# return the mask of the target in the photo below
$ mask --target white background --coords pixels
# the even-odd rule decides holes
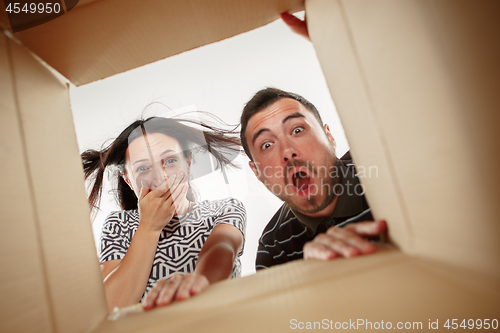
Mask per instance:
[[[98,149],[108,140],[115,138],[123,129],[136,119],[154,115],[175,114],[194,109],[211,112],[230,124],[237,124],[245,103],[259,90],[268,86],[275,87],[302,95],[317,107],[325,123],[329,124],[331,131],[337,142],[337,155],[341,156],[349,147],[332,101],[312,44],[304,38],[292,33],[282,21],[278,20],[268,25],[244,34],[196,49],[102,80],[79,87],[71,87],[70,95],[78,143],[81,152],[89,148]],[[258,239],[263,229],[281,204],[255,177],[248,166],[248,157],[243,156],[236,158],[242,169],[228,171],[229,184],[226,185],[220,172],[216,171],[195,181],[200,200],[232,196],[242,201],[247,211],[246,241],[242,260],[244,276],[255,272],[254,265]],[[109,194],[102,199],[101,211],[96,217],[93,224],[94,234],[98,239],[103,221],[110,212],[119,208]],[[156,106],[143,111],[150,102],[160,102],[165,106]]]

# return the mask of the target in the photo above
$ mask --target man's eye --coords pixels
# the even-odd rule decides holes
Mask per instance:
[[[304,128],[302,127],[297,127],[293,129],[292,134],[298,134],[304,131]]]
[[[269,148],[274,144],[270,142],[266,142],[261,145],[261,150],[264,150]]]

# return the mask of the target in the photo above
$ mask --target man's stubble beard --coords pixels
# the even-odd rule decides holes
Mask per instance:
[[[285,191],[280,191],[280,193],[274,193],[266,182],[262,181],[268,189],[276,196],[283,201],[295,211],[304,214],[313,214],[321,211],[330,205],[334,201],[337,196],[334,190],[337,183],[339,183],[339,178],[334,178],[330,177],[331,172],[326,172],[326,174],[319,177],[320,181],[320,189],[319,193],[326,193],[326,196],[322,197],[317,195],[311,195],[306,199],[310,208],[305,209],[294,203],[292,199],[298,195],[287,195]],[[339,162],[335,154],[335,147],[332,143],[329,148],[328,152],[331,157],[329,171],[337,167]],[[314,170],[314,166],[309,166],[312,175],[318,174]],[[285,185],[289,185],[287,178],[288,173],[285,173]],[[322,199],[323,198],[322,202],[317,202]],[[336,172],[332,174],[337,174]]]

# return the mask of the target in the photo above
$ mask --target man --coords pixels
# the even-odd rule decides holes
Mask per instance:
[[[328,260],[340,256],[349,257],[376,252],[375,246],[364,238],[381,234],[386,230],[386,221],[374,221],[347,153],[343,161],[338,160],[335,154],[335,141],[327,125],[324,126],[316,107],[301,96],[273,88],[260,90],[246,105],[241,116],[241,140],[246,153],[250,159],[249,165],[257,177],[268,189],[285,202],[268,224],[260,239],[256,262],[256,270],[302,258]],[[369,221],[358,223],[350,222]]]

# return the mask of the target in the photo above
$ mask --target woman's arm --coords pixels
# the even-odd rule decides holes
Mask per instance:
[[[156,252],[157,245],[159,236],[159,232],[155,232],[146,230],[140,226],[133,237],[127,252],[122,260],[112,260],[104,262],[101,267],[109,313],[116,307],[124,307],[139,302],[146,288]]]
[[[108,308],[110,312],[116,307],[124,307],[139,302],[146,288],[155,256],[159,237],[162,229],[171,219],[175,212],[175,204],[178,198],[182,198],[187,190],[187,184],[180,184],[184,177],[179,177],[180,179],[172,184],[172,191],[163,189],[148,190],[142,187],[138,202],[140,214],[139,226],[133,237],[125,255],[122,260],[113,260],[106,262],[101,265]]]
[[[234,261],[241,250],[243,245],[243,236],[240,230],[229,224],[222,223],[214,227],[214,228],[204,245],[200,253],[194,274],[202,275],[206,277],[211,284],[227,278],[231,275]]]
[[[176,274],[169,279],[163,280],[159,280],[148,294],[143,301],[143,307],[147,310],[154,308],[156,306],[164,306],[169,304],[176,300],[184,300],[205,290],[211,284],[229,278],[231,274],[234,262],[243,245],[243,236],[241,231],[233,225],[222,223],[214,227],[214,228],[204,244],[199,256],[194,273],[182,275]]]

